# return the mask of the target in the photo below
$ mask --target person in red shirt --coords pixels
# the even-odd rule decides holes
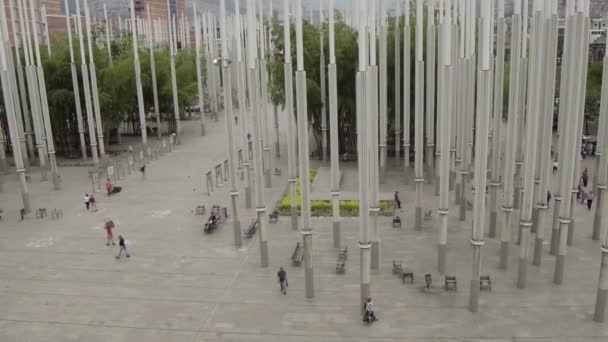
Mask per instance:
[[[109,178],[108,178],[105,183],[105,187],[107,191],[107,195],[110,196],[112,189],[112,184]]]
[[[104,227],[107,233],[107,241],[106,245],[109,246],[110,244],[115,245],[115,243],[113,239],[113,233],[112,231],[115,226],[112,220],[108,218],[108,219],[105,220],[105,225]]]

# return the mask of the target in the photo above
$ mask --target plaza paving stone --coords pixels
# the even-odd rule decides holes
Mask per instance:
[[[81,197],[91,189],[86,167],[61,167],[64,189],[57,192],[33,170],[30,185],[33,207],[63,208],[64,218],[36,220],[31,213],[23,223],[18,220],[19,199],[14,174],[4,176],[4,188],[0,196],[0,205],[5,211],[0,231],[0,342],[27,341],[245,341],[249,342],[366,341],[569,341],[608,341],[608,324],[594,323],[591,319],[598,276],[600,252],[598,243],[590,239],[592,214],[577,203],[575,240],[568,252],[564,285],[552,285],[554,258],[545,252],[542,267],[529,266],[527,289],[515,288],[518,246],[512,245],[509,271],[497,270],[499,240],[487,238],[483,251],[483,272],[492,276],[493,290],[481,292],[479,313],[470,313],[467,308],[472,256],[470,246],[471,210],[465,222],[458,221],[458,211],[451,200],[448,240],[448,273],[458,277],[458,292],[444,292],[442,286],[443,278],[436,270],[437,218],[433,184],[424,184],[424,210],[433,209],[433,220],[425,221],[423,231],[413,231],[414,199],[413,182],[404,186],[401,168],[391,161],[386,183],[381,185],[381,192],[399,190],[405,208],[397,213],[403,218],[403,229],[393,229],[390,217],[379,218],[381,269],[372,272],[372,290],[379,321],[368,326],[360,321],[358,223],[355,217],[342,219],[343,245],[349,249],[345,275],[335,275],[336,250],[332,246],[331,218],[313,218],[313,257],[315,281],[315,299],[305,299],[303,267],[292,267],[290,257],[302,234],[291,229],[288,217],[281,217],[277,224],[268,225],[270,267],[260,268],[258,235],[243,241],[243,247],[235,250],[230,219],[210,235],[201,234],[202,217],[192,212],[196,204],[230,206],[227,185],[206,196],[204,173],[226,157],[224,123],[210,121],[207,137],[199,137],[197,122],[185,122],[183,143],[148,166],[145,181],[136,173],[120,181],[124,192],[110,198],[98,192],[98,213],[85,212]],[[115,235],[122,234],[128,241],[131,258],[114,259],[118,248],[105,246],[104,218],[109,217],[116,221]],[[282,158],[272,162],[283,169],[283,176],[273,176],[273,188],[264,190],[269,211],[287,187],[286,143],[282,141]],[[392,260],[400,260],[415,273],[415,284],[404,284],[390,272]],[[287,270],[289,282],[288,295],[280,294],[275,274],[281,265]],[[243,231],[255,216],[255,209],[246,209],[241,189],[240,218]],[[424,274],[431,272],[437,291],[422,291]],[[344,177],[344,191],[356,191],[356,179]],[[517,211],[513,221],[513,238],[519,221]],[[345,169],[356,167],[352,163],[343,165]]]

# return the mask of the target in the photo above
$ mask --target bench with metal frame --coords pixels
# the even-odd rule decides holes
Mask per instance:
[[[446,275],[445,278],[444,289],[447,291],[452,290],[457,291],[457,283],[456,276],[452,276]]]
[[[51,213],[51,217],[52,219],[56,219],[63,218],[63,214],[62,209],[54,208]]]
[[[336,272],[337,274],[341,274],[345,272],[345,262],[347,259],[347,247],[343,247],[345,248],[340,248],[338,252],[338,257],[336,265]]]
[[[195,215],[204,215],[206,211],[206,209],[205,205],[197,205],[195,208]]]
[[[258,223],[257,219],[254,219],[247,229],[245,230],[244,234],[246,238],[250,238],[256,233],[257,229]]]
[[[431,220],[432,218],[432,210],[430,210],[424,213],[424,220],[427,221]]]
[[[38,210],[36,212],[36,218],[42,219],[43,218],[48,216],[46,208],[38,208]]]
[[[302,244],[299,242],[298,242],[292,255],[291,259],[294,266],[299,266],[301,263],[303,259],[303,256],[304,252]]]
[[[489,275],[483,275],[481,276],[480,277],[480,290],[488,289],[490,292],[492,289],[492,285],[491,280]]]
[[[432,285],[432,278],[431,274],[425,274],[425,285],[426,289],[429,289]]]
[[[278,221],[278,213],[275,211],[273,211],[273,212],[269,214],[269,223],[277,223]]]
[[[401,218],[399,216],[395,216],[392,221],[392,224],[393,228],[401,228]]]

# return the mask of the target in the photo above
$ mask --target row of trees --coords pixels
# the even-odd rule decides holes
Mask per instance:
[[[117,128],[122,124],[124,128],[121,134],[140,134],[132,43],[130,36],[126,35],[121,39],[117,38],[111,42],[112,64],[110,62],[107,49],[104,44],[93,44],[93,52],[98,82],[100,110],[106,145],[117,138]],[[50,117],[58,154],[68,154],[79,150],[78,134],[74,95],[72,84],[68,38],[66,33],[54,33],[51,38],[52,54],[48,55],[46,48],[41,49],[43,67],[45,75]],[[195,53],[193,49],[179,49],[175,59],[179,106],[182,116],[197,102],[197,88],[195,68]],[[173,105],[168,45],[154,49],[159,103],[159,111],[163,121],[173,122]],[[154,114],[149,49],[140,48],[141,75],[144,101],[147,113]],[[86,115],[81,70],[80,48],[78,39],[73,39],[75,64],[79,75],[81,105],[86,128]],[[0,108],[2,112],[2,127],[7,134],[6,118],[3,101]],[[148,115],[149,122],[155,127],[155,117]],[[100,36],[104,33],[96,30],[94,36]],[[88,51],[85,40],[85,51]]]

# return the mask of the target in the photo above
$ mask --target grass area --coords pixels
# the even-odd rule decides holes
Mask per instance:
[[[331,200],[313,200],[311,203],[311,212],[312,216],[332,216],[332,205]],[[359,200],[341,200],[339,203],[341,216],[359,216]],[[285,216],[290,215],[292,205],[289,190],[286,190],[281,198],[277,203],[274,210],[280,215]],[[380,201],[379,205],[380,209],[379,215],[384,216],[392,216],[394,213],[392,204],[388,201]],[[296,206],[299,212],[301,208],[301,184],[299,176],[295,181],[296,195]],[[309,172],[310,182],[312,183],[317,173],[316,169]]]

